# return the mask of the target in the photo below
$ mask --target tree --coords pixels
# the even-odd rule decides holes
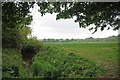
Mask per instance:
[[[3,2],[2,5],[2,42],[3,46],[1,47],[6,48],[20,48],[20,45],[21,47],[23,41],[27,36],[30,32],[30,29],[26,26],[30,24],[32,20],[32,16],[27,13],[29,13],[29,9],[33,6],[33,3],[25,2],[16,3],[14,2]]]
[[[40,8],[39,12],[41,12],[42,16],[46,14],[44,13],[57,13],[57,15],[56,19],[64,19],[73,18],[75,15],[76,19],[75,22],[78,22],[80,27],[86,28],[88,26],[92,24],[93,24],[97,27],[90,27],[89,30],[95,29],[93,33],[97,31],[99,27],[100,28],[102,32],[106,26],[108,30],[112,27],[113,27],[113,30],[118,30],[118,29],[120,25],[120,2],[99,2],[101,3],[93,2],[55,2],[57,3],[53,2],[44,2],[42,3],[38,2],[38,4]]]
[[[95,24],[96,26],[95,28],[91,27],[90,30],[95,29],[94,33],[95,32],[96,32],[98,28],[101,28],[101,30],[104,30],[105,27],[108,27],[108,29],[112,27],[113,27],[114,30],[118,30],[120,23],[120,2],[108,3],[104,3],[86,2],[37,2],[40,8],[39,11],[42,15],[42,16],[46,14],[44,13],[57,13],[57,15],[56,19],[63,19],[74,18],[72,17],[76,16],[76,18],[75,22],[78,22],[80,26],[81,27],[85,28],[91,24]],[[28,14],[30,13],[29,9],[33,7],[34,7],[35,2],[2,2],[2,35],[3,47],[11,47],[16,48],[14,47],[19,47],[21,46],[24,39],[26,39],[27,35],[30,33],[30,29],[28,27],[32,20],[32,15]],[[108,26],[109,24],[110,26],[110,27]],[[24,29],[24,33],[23,31]]]

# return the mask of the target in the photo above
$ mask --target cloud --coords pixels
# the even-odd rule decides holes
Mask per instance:
[[[32,35],[37,37],[39,39],[50,38],[59,39],[63,38],[64,39],[69,38],[67,39],[76,38],[84,39],[90,37],[99,38],[106,37],[114,35],[118,35],[118,31],[109,30],[105,30],[101,32],[101,31],[98,30],[95,34],[91,34],[93,33],[89,31],[87,27],[87,29],[81,28],[79,28],[79,24],[74,22],[74,20],[72,19],[67,19],[63,20],[65,19],[56,20],[56,14],[47,14],[42,17],[41,18],[41,14],[36,10],[32,10],[35,12],[31,14],[33,14],[33,20],[30,26],[31,27],[33,32],[32,31]]]

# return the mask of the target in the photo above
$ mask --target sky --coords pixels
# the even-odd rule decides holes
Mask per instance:
[[[29,26],[30,28],[31,26],[32,32],[32,36],[38,37],[36,38],[39,39],[49,39],[47,38],[52,39],[73,39],[71,38],[76,39],[83,39],[91,37],[96,38],[103,38],[111,36],[115,35],[114,36],[118,35],[118,31],[113,31],[112,29],[108,30],[107,29],[103,31],[98,30],[96,33],[92,34],[93,31],[89,31],[88,29],[90,28],[80,28],[78,23],[76,23],[75,24],[74,19],[64,19],[56,20],[56,14],[48,14],[48,13],[45,15],[41,17],[41,15],[38,11],[38,7],[39,6],[35,5],[34,9],[32,9],[30,10],[32,15],[33,15],[33,20]],[[95,25],[91,25],[89,26],[93,26]]]

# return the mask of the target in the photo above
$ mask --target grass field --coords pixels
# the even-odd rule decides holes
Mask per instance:
[[[61,51],[60,49],[48,47],[49,48],[45,47],[47,48],[44,48],[44,50],[42,50],[33,58],[33,62],[31,66],[33,70],[32,73],[33,71],[33,77],[34,77],[38,78],[36,77],[52,78],[97,78],[101,76],[99,75],[104,75],[104,71],[105,72],[103,68],[99,65],[98,65],[93,62],[79,56],[78,56],[75,54],[71,52]]]
[[[71,43],[64,42],[60,43],[43,43],[45,44],[41,46],[39,51],[38,52],[32,59],[32,63],[30,66],[27,62],[23,61],[22,56],[19,51],[18,51],[14,49],[2,49],[2,62],[3,60],[2,69],[2,76],[4,77],[8,77],[15,78],[13,77],[26,78],[94,78],[117,77],[118,73],[118,43]]]
[[[118,43],[64,43],[60,42],[62,43],[45,43],[46,46],[51,46],[51,47],[60,49],[70,52],[75,52],[76,55],[77,53],[77,55],[87,59],[91,61],[93,61],[97,64],[101,65],[106,71],[107,74],[104,76],[109,77],[117,77],[118,75]]]

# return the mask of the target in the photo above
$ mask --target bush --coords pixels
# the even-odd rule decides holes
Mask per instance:
[[[39,41],[33,38],[31,39],[27,39],[24,43],[22,49],[22,50],[29,49],[33,50],[35,54],[36,53],[40,50],[41,46],[42,48],[42,43]]]
[[[26,65],[22,59],[22,57],[18,51],[14,49],[2,49],[2,77],[5,78],[7,77],[8,79],[8,77],[11,78],[17,77],[24,78],[28,77],[29,76],[27,70]]]
[[[24,60],[29,62],[31,64],[33,56],[38,53],[40,49],[42,46],[41,42],[33,38],[31,39],[27,39],[25,42],[25,43],[22,48],[21,51],[22,56]]]

